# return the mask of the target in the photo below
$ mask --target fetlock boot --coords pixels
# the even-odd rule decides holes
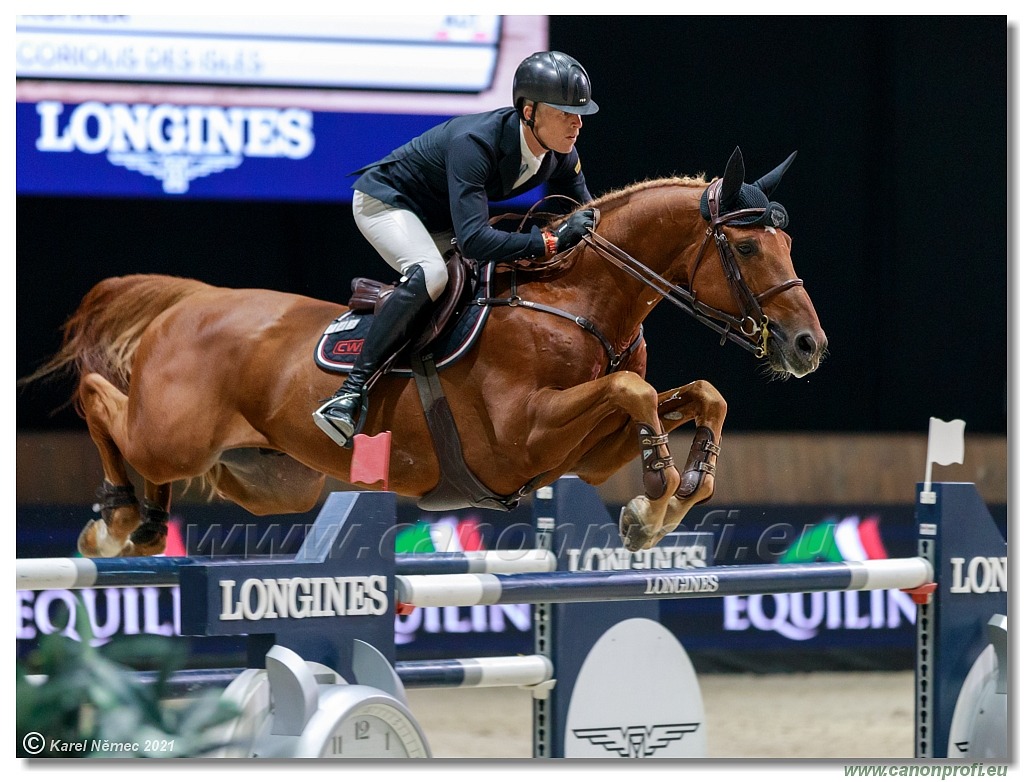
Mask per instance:
[[[314,422],[341,447],[348,447],[362,415],[368,404],[366,385],[382,365],[415,336],[416,329],[422,326],[433,302],[428,294],[422,268],[417,265],[404,282],[400,283],[388,297],[374,318],[359,355],[346,379],[334,396],[313,413]]]

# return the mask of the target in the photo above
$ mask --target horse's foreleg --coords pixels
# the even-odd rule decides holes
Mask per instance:
[[[79,399],[90,434],[98,450],[104,473],[104,483],[98,493],[101,518],[89,521],[79,536],[78,549],[86,557],[116,556],[120,554],[132,532],[140,525],[139,507],[122,454],[115,441],[114,432],[119,428],[123,430],[127,407],[127,397],[102,376],[91,372],[82,378],[79,385]]]
[[[664,524],[650,544],[655,545],[665,535],[674,530],[685,516],[694,506],[707,501],[714,493],[716,468],[727,407],[725,399],[710,382],[700,380],[659,395],[658,414],[668,432],[691,420],[696,424],[696,430],[687,459],[682,468],[682,475],[679,487],[671,499]]]
[[[691,420],[695,422],[696,430],[686,464],[684,465],[681,484],[675,495],[681,499],[695,496],[695,503],[708,500],[714,492],[715,467],[719,451],[727,408],[726,401],[713,385],[706,381],[700,380],[660,395],[658,409],[659,417],[667,431],[672,431],[680,425]]]
[[[725,400],[708,381],[696,381],[687,385],[658,394],[658,416],[664,431],[669,434],[682,425],[697,419],[697,426],[706,428],[707,432],[694,434],[695,443],[705,437],[716,445],[721,442],[721,435],[725,414]],[[637,456],[637,439],[631,430],[609,431],[608,437],[604,439],[577,464],[575,471],[590,483],[601,484],[619,471],[624,463]],[[694,469],[688,466],[693,460],[688,458],[677,494],[692,493],[688,486],[687,474]],[[703,492],[701,502],[706,499]]]
[[[635,437],[641,452],[645,494],[634,498],[623,511],[619,528],[626,546],[634,550],[643,547],[658,531],[681,480],[668,449],[666,431],[658,417],[658,393],[636,373],[623,371],[566,389],[540,391],[531,398],[528,409],[532,426],[528,447],[536,462],[540,462],[551,452],[566,453],[585,445],[589,436],[612,416],[626,414],[635,424]]]

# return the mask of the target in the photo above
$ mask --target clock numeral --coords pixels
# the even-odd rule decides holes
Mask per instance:
[[[407,752],[402,736],[395,732],[395,728],[379,717],[369,715],[361,717],[354,716],[341,727],[340,732],[330,737],[330,754],[337,757],[353,754],[362,757],[377,757],[384,753],[389,756],[396,751],[402,753]],[[358,742],[368,742],[363,744]]]

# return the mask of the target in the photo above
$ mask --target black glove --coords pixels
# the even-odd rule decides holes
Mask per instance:
[[[560,253],[574,247],[587,233],[595,224],[594,209],[587,209],[574,212],[554,233],[556,240],[556,251]]]

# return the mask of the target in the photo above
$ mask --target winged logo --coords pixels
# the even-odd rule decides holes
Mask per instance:
[[[696,732],[701,723],[682,723],[647,726],[612,727],[588,729],[574,729],[573,733],[577,738],[589,740],[593,744],[602,747],[609,752],[615,753],[620,757],[650,757],[658,750],[667,746],[672,742],[682,739],[686,734]]]
[[[242,155],[223,154],[203,155],[171,154],[163,155],[151,153],[125,152],[110,152],[107,156],[109,162],[158,179],[163,183],[163,190],[167,193],[177,194],[187,192],[190,181],[196,178],[238,167],[244,160]]]

